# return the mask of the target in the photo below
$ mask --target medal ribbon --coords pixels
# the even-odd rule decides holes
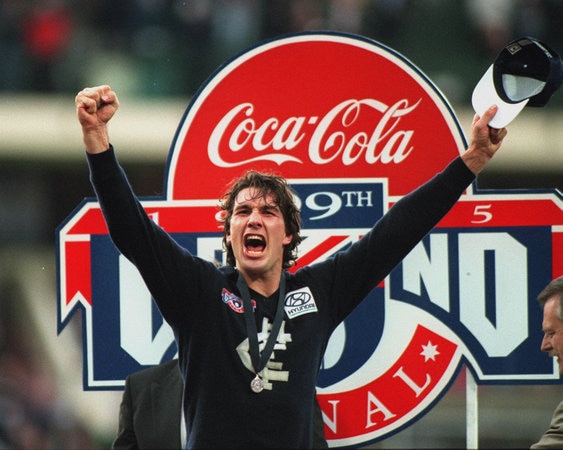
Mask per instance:
[[[237,287],[241,295],[243,303],[247,334],[249,339],[249,351],[251,359],[256,375],[266,366],[272,352],[280,330],[284,312],[283,306],[285,298],[285,272],[282,270],[280,281],[277,307],[273,323],[272,329],[268,337],[265,348],[260,355],[258,340],[258,334],[253,312],[248,285],[239,271],[237,282]]]

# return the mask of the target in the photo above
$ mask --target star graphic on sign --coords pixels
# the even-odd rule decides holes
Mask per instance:
[[[440,354],[437,350],[437,345],[433,345],[430,340],[426,345],[422,345],[422,349],[423,349],[420,355],[424,356],[426,363],[430,358],[434,361],[436,356]]]

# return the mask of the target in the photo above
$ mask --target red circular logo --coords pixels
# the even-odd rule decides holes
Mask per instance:
[[[180,124],[172,147],[167,193],[168,199],[190,199],[217,198],[225,184],[249,168],[274,171],[288,178],[388,178],[390,195],[404,195],[431,177],[464,149],[463,135],[447,102],[434,85],[410,62],[395,52],[374,41],[354,36],[330,33],[304,33],[270,41],[249,50],[227,63],[212,76],[193,99]]]

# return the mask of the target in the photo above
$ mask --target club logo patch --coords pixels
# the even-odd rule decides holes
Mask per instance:
[[[314,300],[312,293],[308,287],[305,287],[291,292],[286,295],[284,308],[287,316],[291,319],[310,313],[318,312],[317,306]]]
[[[244,313],[244,308],[242,300],[236,295],[227,290],[228,289],[223,288],[222,295],[222,301],[230,307],[234,311],[238,313]],[[251,299],[252,304],[254,310],[256,306],[255,300]]]

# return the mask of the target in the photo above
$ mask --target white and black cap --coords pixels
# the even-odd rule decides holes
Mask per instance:
[[[482,115],[486,109],[495,104],[498,106],[498,111],[488,125],[494,128],[502,128],[509,124],[520,112],[526,106],[541,107],[545,105],[556,90],[561,86],[563,79],[563,63],[559,55],[546,44],[531,37],[522,37],[510,42],[498,55],[496,59],[477,84],[472,95],[472,105],[477,114]]]

